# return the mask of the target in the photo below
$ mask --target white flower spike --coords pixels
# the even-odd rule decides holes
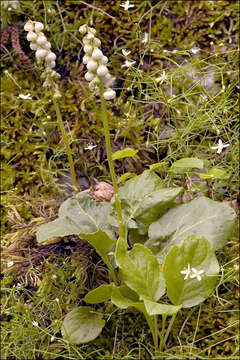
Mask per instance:
[[[134,7],[136,6],[134,4],[130,4],[130,1],[128,0],[127,1],[126,0],[124,4],[120,4],[120,6],[124,8],[125,11],[128,11],[129,8]]]
[[[108,59],[102,52],[99,48],[101,41],[95,37],[96,31],[93,27],[89,27],[85,24],[80,27],[79,30],[80,33],[85,35],[82,41],[84,45],[83,50],[84,48],[85,55],[83,58],[83,63],[87,66],[88,71],[85,75],[85,79],[89,82],[89,89],[92,91],[96,91],[97,94],[99,94],[99,83],[103,84],[106,90],[103,95],[106,100],[110,100],[116,98],[116,92],[113,90],[111,88],[115,78],[109,74],[108,69],[106,65],[108,63]]]
[[[217,150],[217,153],[220,154],[224,148],[228,147],[231,145],[229,144],[223,144],[222,140],[220,139],[219,138],[218,144],[217,146],[211,147],[211,149],[216,150]]]
[[[35,55],[38,63],[41,63],[45,65],[45,68],[41,76],[45,80],[42,87],[48,88],[52,86],[52,81],[57,79],[61,76],[55,72],[57,71],[52,70],[56,65],[56,56],[51,50],[51,44],[47,40],[47,39],[42,31],[44,29],[44,25],[40,22],[33,21],[29,20],[24,26],[24,30],[28,32],[27,39],[30,43],[30,48],[35,51],[36,51]],[[61,96],[56,83],[54,83],[54,92],[55,90],[54,97],[56,98]]]
[[[190,274],[190,265],[189,263],[187,269],[180,271],[181,274],[185,275],[184,280],[188,279],[188,278]]]
[[[129,67],[135,64],[136,62],[137,61],[127,60],[126,60],[124,64],[121,66],[122,68],[125,67]]]
[[[198,281],[201,281],[201,276],[204,272],[204,270],[198,270],[194,268],[191,269],[192,274],[190,274],[190,278],[194,278],[196,277]]]

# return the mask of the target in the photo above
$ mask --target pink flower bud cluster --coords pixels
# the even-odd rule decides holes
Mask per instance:
[[[51,50],[51,44],[47,39],[42,31],[44,28],[43,24],[41,22],[37,22],[29,20],[24,26],[24,30],[28,32],[27,37],[27,39],[30,43],[30,48],[35,51],[36,51],[36,58],[38,62],[45,60],[45,62],[48,68],[54,68],[56,64],[55,62],[56,58],[56,56]]]
[[[100,49],[101,41],[95,36],[96,32],[95,28],[89,27],[85,24],[78,29],[81,34],[86,34],[83,39],[83,42],[85,55],[83,58],[83,62],[86,66],[88,70],[85,75],[85,79],[89,82],[89,89],[92,91],[97,90],[98,93],[99,91],[98,85],[101,81],[105,85],[106,89],[103,94],[104,98],[108,100],[114,99],[116,96],[116,92],[110,88],[115,78],[109,73],[106,65],[108,62],[108,58],[104,55]]]

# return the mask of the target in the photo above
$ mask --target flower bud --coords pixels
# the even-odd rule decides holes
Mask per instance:
[[[56,62],[55,61],[51,61],[48,65],[50,68],[54,68],[56,66]]]
[[[91,72],[87,72],[85,75],[85,79],[90,82],[91,81],[95,78],[95,74]]]
[[[95,37],[93,41],[94,46],[99,47],[100,47],[101,43],[100,39],[99,39]]]
[[[84,51],[86,54],[90,54],[91,53],[93,49],[92,46],[88,45],[85,45],[84,47]]]
[[[114,90],[110,89],[106,91],[105,91],[103,95],[106,100],[110,100],[115,98],[116,96],[116,92]]]
[[[93,91],[97,88],[97,84],[99,83],[99,80],[96,76],[89,84],[89,88],[92,92]]]
[[[92,58],[87,55],[84,56],[82,62],[83,60],[83,64],[87,64],[91,59]]]
[[[37,39],[37,44],[42,45],[44,45],[47,41],[47,40],[45,36],[39,36]]]
[[[55,61],[56,59],[56,55],[52,52],[50,52],[46,57],[46,61],[51,62],[51,61]]]
[[[30,48],[33,50],[37,50],[38,49],[38,45],[35,43],[30,43]]]
[[[107,87],[111,88],[116,78],[108,73],[109,74],[106,74],[103,78],[102,76],[102,81]]]
[[[105,56],[101,56],[103,57],[99,60],[100,64],[107,64],[108,60],[109,59]]]
[[[94,39],[94,34],[90,33],[88,33],[85,37],[85,39],[89,41],[90,40]]]
[[[42,58],[46,56],[47,51],[44,49],[38,49],[36,52],[36,56],[37,60]]]
[[[24,30],[28,32],[33,31],[34,30],[34,26],[31,20],[27,22],[24,26]]]
[[[101,50],[97,48],[95,48],[92,54],[92,58],[97,60],[102,58],[104,56]]]
[[[44,45],[44,49],[49,50],[51,47],[51,43],[47,41]]]
[[[85,24],[79,27],[79,31],[81,34],[85,34],[87,32],[87,28],[88,28],[87,24]]]
[[[97,70],[97,74],[100,76],[104,76],[107,75],[108,71],[107,67],[104,65],[100,65]]]
[[[83,44],[85,45],[89,45],[89,41],[86,37],[86,35],[82,40]]]
[[[87,68],[88,70],[93,71],[97,69],[98,65],[98,63],[92,60],[90,60],[87,64]]]
[[[94,36],[96,34],[96,30],[94,28],[90,27],[88,29],[89,33],[92,33]]]
[[[37,39],[37,36],[34,32],[30,31],[27,35],[27,39],[29,42],[33,41]]]
[[[36,22],[34,28],[35,26],[35,30],[37,33],[42,31],[44,28],[43,24],[40,22]]]

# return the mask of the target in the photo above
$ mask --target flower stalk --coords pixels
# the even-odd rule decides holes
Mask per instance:
[[[84,46],[83,48],[86,55],[83,58],[83,62],[89,71],[85,74],[85,78],[89,83],[89,89],[96,92],[97,95],[100,95],[101,101],[101,108],[105,139],[107,156],[111,176],[114,190],[117,215],[119,227],[119,237],[125,240],[125,230],[122,215],[121,204],[119,199],[117,181],[112,158],[111,145],[107,112],[106,100],[113,100],[116,96],[116,92],[110,88],[115,78],[109,74],[106,64],[108,63],[107,57],[103,55],[102,51],[100,49],[101,41],[95,36],[96,32],[95,28],[89,27],[85,24],[79,28],[79,32],[84,35],[83,42]]]
[[[61,113],[60,111],[58,102],[56,98],[55,99],[53,94],[52,98],[55,109],[56,112],[58,125],[61,131],[63,139],[65,145],[69,163],[72,177],[73,185],[76,193],[80,192],[79,191],[78,188],[78,184],[75,171],[73,160],[69,143],[67,137],[62,119]]]

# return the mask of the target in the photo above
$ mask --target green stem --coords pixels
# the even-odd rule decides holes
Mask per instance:
[[[162,315],[162,329],[160,337],[160,346],[159,351],[161,352],[163,349],[164,339],[165,325],[166,319],[166,315]]]
[[[166,332],[165,337],[163,341],[162,347],[163,349],[165,345],[168,338],[169,333],[170,333],[172,327],[177,314],[176,312],[172,317]]]
[[[155,342],[154,340],[155,347],[155,351],[159,350],[158,349],[158,319],[157,315],[154,315],[154,328]]]
[[[111,146],[109,128],[108,120],[107,115],[107,110],[106,101],[103,95],[104,90],[103,85],[102,83],[99,84],[101,99],[101,103],[102,117],[104,126],[104,130],[106,146],[107,157],[111,176],[114,190],[116,207],[118,220],[119,228],[119,237],[125,239],[125,232],[123,224],[121,205],[119,198],[118,191],[117,180],[112,159]]]
[[[67,137],[64,127],[61,114],[57,100],[56,100],[53,95],[53,102],[55,109],[57,117],[58,124],[60,128],[65,145],[69,163],[72,177],[72,179],[75,191],[77,193],[79,192],[78,187],[78,185],[75,170],[73,161],[71,151]]]
[[[158,337],[157,333],[158,334],[156,327],[157,326],[156,323],[156,317],[155,315],[154,322],[153,324],[153,319],[148,315],[146,311],[142,312],[144,313],[145,317],[151,332],[153,338],[155,350],[156,352],[158,349]]]
[[[107,256],[103,255],[105,254],[100,254],[102,258],[102,259],[108,267],[108,268],[110,272],[111,277],[117,287],[119,285],[118,282],[118,280],[115,272],[112,266],[112,265],[108,259]]]

